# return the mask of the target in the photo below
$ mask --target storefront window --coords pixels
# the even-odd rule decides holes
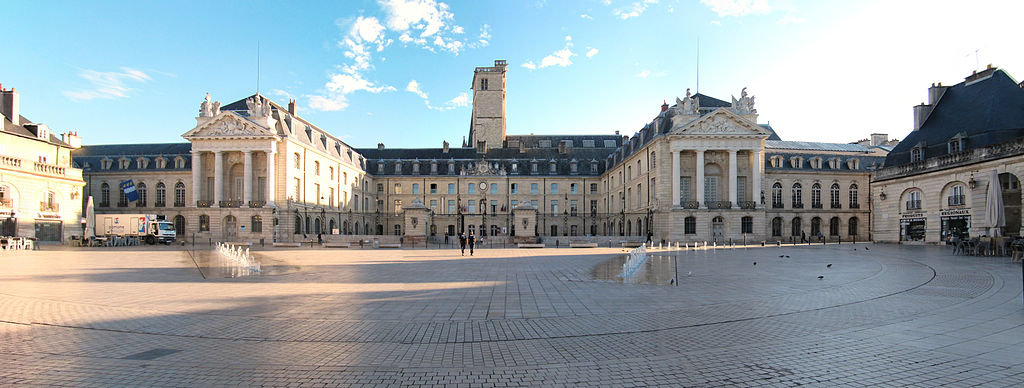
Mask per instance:
[[[926,232],[926,222],[925,218],[906,218],[901,220],[900,237],[900,241],[924,241]]]

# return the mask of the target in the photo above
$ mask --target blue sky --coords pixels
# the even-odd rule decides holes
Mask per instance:
[[[5,16],[5,48],[0,56],[0,84],[20,90],[22,115],[60,131],[77,130],[88,144],[184,141],[180,135],[192,128],[205,92],[226,104],[256,92],[258,42],[260,53],[259,91],[282,105],[295,98],[302,116],[356,147],[373,147],[380,141],[391,147],[440,147],[442,139],[458,145],[469,130],[472,68],[491,65],[494,59],[508,59],[507,128],[511,134],[633,133],[652,118],[662,104],[697,88],[697,46],[700,41],[700,92],[726,100],[744,87],[756,97],[760,123],[768,122],[787,140],[850,142],[879,131],[901,139],[912,127],[911,107],[923,101],[931,82],[956,83],[977,67],[993,63],[1019,79],[1024,76],[1024,54],[1019,49],[1019,15],[1024,14],[1024,1],[880,1],[704,0],[448,2],[421,0],[266,2],[29,2],[0,0]]]

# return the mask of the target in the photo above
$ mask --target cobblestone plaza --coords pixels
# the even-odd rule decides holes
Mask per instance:
[[[595,268],[624,254],[621,249],[478,250],[475,256],[460,256],[457,250],[339,250],[309,249],[258,251],[265,275],[228,278],[206,259],[210,253],[160,248],[33,251],[0,256],[0,385],[195,386],[256,385],[279,386],[523,386],[546,385],[615,386],[943,386],[1021,386],[1024,382],[1024,312],[1022,305],[1020,264],[1001,258],[953,256],[946,247],[861,244],[653,252],[647,268],[680,281],[660,285],[625,283],[595,278]]]

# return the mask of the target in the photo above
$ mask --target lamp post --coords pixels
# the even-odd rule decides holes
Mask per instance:
[[[482,238],[487,236],[487,222],[486,224],[487,207],[488,205],[486,196],[482,199],[481,207],[483,211],[482,214],[482,222],[480,234]]]
[[[647,225],[647,240],[648,242],[652,241],[653,232],[652,231],[652,223],[653,225],[652,218],[653,212],[650,206],[647,210],[646,227]]]
[[[461,195],[457,195],[457,216],[458,234],[460,235],[464,233],[464,217],[462,212],[461,199]]]

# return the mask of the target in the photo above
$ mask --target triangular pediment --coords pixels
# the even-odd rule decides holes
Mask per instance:
[[[276,134],[270,130],[250,121],[243,117],[233,112],[222,112],[222,113],[182,135],[185,139],[198,138],[277,138]]]
[[[760,136],[770,136],[769,132],[755,123],[725,108],[721,108],[698,118],[676,115],[673,119],[673,129],[668,133],[678,135],[703,135]],[[688,122],[680,122],[688,119]]]

